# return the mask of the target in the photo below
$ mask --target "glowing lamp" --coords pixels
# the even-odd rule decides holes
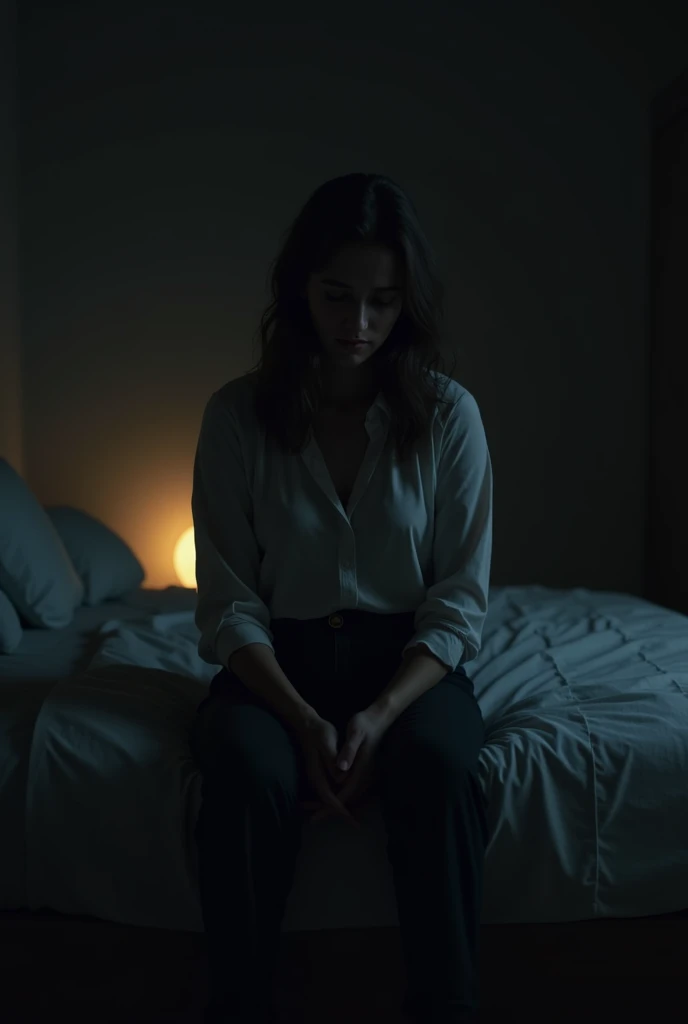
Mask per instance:
[[[173,557],[174,568],[178,578],[184,587],[196,589],[195,557],[195,547],[194,530],[193,526],[185,530],[179,538],[175,546]]]

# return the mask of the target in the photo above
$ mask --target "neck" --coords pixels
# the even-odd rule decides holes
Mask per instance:
[[[354,410],[370,405],[377,392],[377,386],[371,374],[359,375],[349,377],[340,373],[336,377],[324,376],[322,391],[323,406],[329,409],[345,411]]]
[[[361,398],[348,400],[338,399],[325,399],[321,407],[321,411],[340,414],[358,413],[369,407],[372,401],[372,396],[363,399]]]

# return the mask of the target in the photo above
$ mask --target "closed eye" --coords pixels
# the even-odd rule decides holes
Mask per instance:
[[[336,296],[325,292],[326,299],[331,302],[337,302],[345,300],[348,296],[344,294]],[[379,299],[375,300],[377,304],[384,307],[391,306],[395,301],[395,297],[390,300],[386,301]]]

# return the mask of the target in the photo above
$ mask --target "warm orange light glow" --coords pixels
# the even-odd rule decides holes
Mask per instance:
[[[183,586],[196,589],[195,558],[195,548],[194,529],[192,525],[182,533],[176,544],[173,557],[173,562],[176,574]]]

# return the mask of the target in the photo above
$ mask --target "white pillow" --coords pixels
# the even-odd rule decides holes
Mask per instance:
[[[63,629],[72,621],[75,609],[83,602],[84,587],[56,530],[46,512],[23,480],[5,459],[0,459],[0,586],[19,614],[31,627]]]
[[[23,631],[19,617],[14,607],[6,595],[0,590],[0,654],[11,654],[18,648],[23,636]]]
[[[144,569],[126,542],[102,522],[84,511],[70,506],[53,506],[45,509],[62,541],[73,565],[84,585],[84,604],[92,607],[109,600],[116,600],[131,591],[139,588],[145,577]]]

